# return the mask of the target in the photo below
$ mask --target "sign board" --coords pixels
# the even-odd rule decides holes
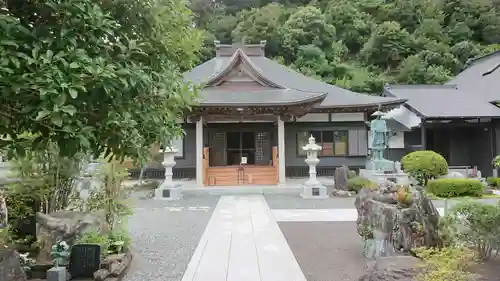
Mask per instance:
[[[241,157],[241,159],[240,164],[245,165],[247,164],[247,157]]]
[[[99,245],[91,244],[77,244],[72,247],[70,256],[69,269],[72,279],[81,278],[93,278],[93,273],[99,269],[100,264],[100,260],[101,250]]]

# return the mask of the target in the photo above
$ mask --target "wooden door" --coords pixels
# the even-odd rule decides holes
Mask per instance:
[[[209,156],[209,166],[213,167],[220,166],[226,166],[226,153],[225,149],[226,143],[226,133],[222,131],[209,131],[209,147],[210,151]]]

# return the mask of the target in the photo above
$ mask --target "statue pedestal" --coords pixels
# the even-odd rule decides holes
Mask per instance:
[[[165,169],[165,179],[159,187],[155,189],[154,196],[155,194],[155,199],[164,200],[177,200],[182,199],[182,184],[174,183],[172,179],[173,172],[172,171],[173,166],[176,164],[174,157],[177,151],[174,147],[166,147],[164,151],[164,160],[162,163]]]
[[[373,163],[367,163],[367,169],[360,169],[359,176],[366,178],[372,181],[377,183],[389,180],[399,185],[409,185],[410,181],[409,176],[401,170],[401,165],[398,161],[394,162],[384,159],[383,160],[386,165],[384,165],[382,170],[377,170],[373,169],[374,165]]]
[[[299,195],[304,199],[329,199],[329,196],[327,192],[327,188],[319,183],[319,181],[317,185],[311,185],[303,184],[302,187],[302,193]]]
[[[163,183],[156,189],[155,190],[155,199],[164,200],[178,200],[183,198],[182,191],[182,185],[180,184],[167,184]]]
[[[47,281],[67,281],[66,268],[64,267],[51,267],[47,272]]]

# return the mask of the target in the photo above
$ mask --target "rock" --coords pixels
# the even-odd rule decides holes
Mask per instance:
[[[5,195],[3,190],[1,188],[0,190],[0,228],[4,228],[8,226],[8,211],[6,203],[6,195]]]
[[[112,271],[112,266],[114,263],[118,263],[122,262],[125,257],[125,254],[123,253],[121,254],[115,254],[107,256],[101,263],[100,266],[101,269],[108,269],[106,270]]]
[[[128,251],[124,256],[121,262],[116,261],[112,263],[111,262],[110,268],[111,268],[109,277],[123,277],[126,273],[130,266],[132,259],[132,255],[130,251]]]
[[[365,267],[365,274],[357,281],[412,281],[417,274],[420,267],[422,263],[419,259],[412,256],[391,256],[389,257],[381,257],[374,261],[369,261]]]
[[[382,193],[393,193],[397,191],[397,187],[396,183],[393,182],[388,180],[383,180],[377,183],[378,190]]]
[[[349,173],[349,169],[348,166],[344,165],[336,169],[334,175],[335,189],[342,190],[347,190],[347,182]]]
[[[104,269],[100,269],[93,273],[93,279],[96,281],[103,281],[108,278],[109,275],[110,277],[110,272],[108,270]]]
[[[40,252],[37,260],[40,262],[53,261],[50,256],[51,248],[58,240],[62,240],[68,243],[70,247],[75,243],[78,236],[92,230],[104,233],[108,231],[104,216],[96,213],[88,213],[72,211],[60,211],[49,214],[36,213],[37,227],[37,239],[40,246]]]
[[[26,281],[27,279],[26,275],[21,266],[20,257],[18,252],[12,249],[0,249],[0,280],[17,281]]]
[[[350,197],[351,195],[352,194],[348,191],[344,190],[333,189],[332,191],[332,195],[334,196],[341,197]]]
[[[409,191],[404,198],[407,199],[403,202],[398,202],[396,193],[384,193],[380,190],[373,190],[369,188],[362,188],[356,197],[355,204],[358,214],[357,224],[358,234],[366,238],[372,238],[384,245],[392,245],[393,249],[384,249],[378,248],[375,257],[398,250],[408,252],[413,248],[423,246],[432,247],[440,245],[440,239],[438,233],[438,228],[439,214],[431,201],[424,195],[422,190]],[[367,232],[373,237],[366,237]]]
[[[492,189],[485,188],[483,192],[483,194],[487,195],[491,195],[495,193],[494,192]]]

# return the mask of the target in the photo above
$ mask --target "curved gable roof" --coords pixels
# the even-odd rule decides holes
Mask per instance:
[[[196,67],[190,71],[184,74],[185,79],[197,84],[205,84],[212,85],[231,70],[238,62],[248,64],[255,75],[256,75],[269,86],[275,88],[290,89],[289,93],[304,93],[304,99],[310,98],[310,95],[315,93],[324,98],[317,108],[342,108],[371,107],[381,105],[398,105],[404,103],[405,99],[394,97],[384,97],[365,94],[357,93],[308,77],[263,56],[257,57],[249,57],[240,49],[239,49],[230,57],[216,57]],[[280,95],[281,97],[286,98],[286,95]],[[258,94],[254,97],[258,100]]]

